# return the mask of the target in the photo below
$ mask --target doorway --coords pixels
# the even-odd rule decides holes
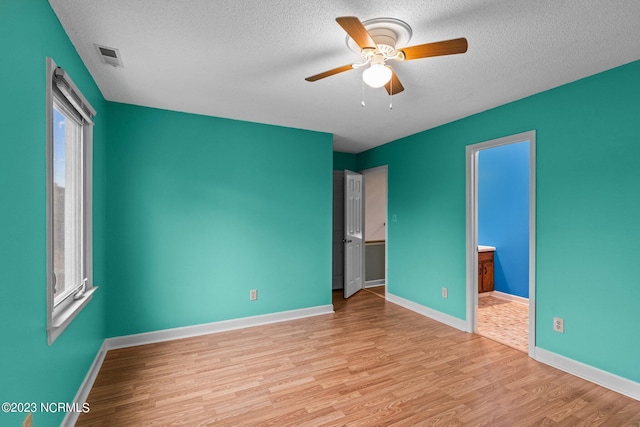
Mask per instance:
[[[384,297],[386,289],[387,275],[387,165],[382,166],[362,171],[364,194],[364,224],[365,244],[364,277],[363,288],[378,295]],[[333,170],[333,271],[332,288],[334,299],[334,307],[337,296],[341,299],[344,288],[345,270],[345,246],[344,242],[345,228],[345,170]]]
[[[535,346],[535,130],[468,146],[466,152],[467,189],[467,331],[478,333],[524,351],[533,357]],[[482,185],[481,179],[498,181],[496,189],[504,188],[513,190],[513,182],[505,183],[498,180],[506,178],[510,168],[525,181],[518,196],[491,193],[490,186]],[[488,159],[503,159],[507,155],[518,154],[528,165],[528,172],[519,170],[511,164],[491,170],[492,164]],[[529,335],[528,340],[521,342],[515,322],[519,317],[529,324],[523,331]],[[499,319],[500,313],[510,320],[502,325],[501,331],[492,337],[491,322]],[[503,211],[521,212],[518,218],[505,216]],[[491,206],[497,203],[504,203],[492,213]],[[500,202],[501,195],[507,202]]]
[[[386,294],[387,272],[387,179],[387,165],[382,166],[362,171],[365,185],[365,210],[364,214],[365,228],[365,289],[384,298]]]

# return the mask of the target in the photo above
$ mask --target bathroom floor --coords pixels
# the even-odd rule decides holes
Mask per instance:
[[[478,298],[477,323],[477,332],[478,334],[516,349],[524,352],[528,352],[528,305],[491,296]]]

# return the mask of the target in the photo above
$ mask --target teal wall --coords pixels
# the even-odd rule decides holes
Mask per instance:
[[[0,313],[2,319],[0,361],[5,368],[0,375],[0,401],[21,402],[71,402],[106,336],[114,336],[322,305],[331,304],[331,242],[332,136],[327,134],[177,113],[105,102],[47,2],[10,0],[0,3],[0,29],[11,37],[0,37],[1,47],[13,78],[0,80],[0,120],[4,132],[0,146],[0,174],[5,185],[0,220],[3,284]],[[51,347],[46,342],[46,150],[45,95],[46,55],[66,69],[97,111],[94,139],[94,283],[100,287],[90,303]],[[59,425],[65,414],[35,414],[34,426]],[[19,425],[25,414],[0,414],[0,425]],[[249,302],[249,289],[259,289],[258,301]]]
[[[357,171],[357,155],[352,153],[337,152],[333,152],[333,170],[346,170]]]
[[[109,102],[108,193],[108,249],[109,255],[108,336],[118,336],[276,312],[331,304],[332,166],[332,136],[328,134],[119,104]],[[258,289],[258,301],[249,301],[250,289]]]
[[[0,181],[3,185],[0,219],[0,269],[2,273],[2,294],[0,298],[0,367],[0,402],[72,402],[105,337],[105,252],[104,243],[105,171],[104,162],[106,118],[105,102],[49,5],[46,1],[4,0],[0,4],[0,49],[3,53],[1,63],[5,75],[0,81],[0,124],[2,131],[0,146]],[[45,88],[47,55],[66,70],[97,111],[94,139],[94,281],[100,287],[89,304],[51,346],[47,345],[46,262],[46,115]],[[58,426],[65,415],[34,413],[34,426]],[[0,425],[21,425],[24,414],[0,413]]]
[[[454,144],[444,143],[443,128],[418,134],[392,142],[360,154],[357,159],[360,170],[387,164],[388,168],[387,289],[391,293],[448,314],[461,318],[465,317],[465,160],[464,146],[455,148]],[[450,297],[444,300],[441,296],[441,287],[448,287]],[[461,163],[457,162],[461,155]]]
[[[0,365],[0,401],[71,402],[104,338],[331,303],[331,171],[336,165],[362,169],[388,164],[389,206],[389,292],[464,320],[465,316],[465,146],[533,129],[537,130],[537,346],[640,383],[637,365],[640,288],[634,275],[640,234],[640,199],[635,188],[640,179],[637,159],[640,154],[640,61],[449,124],[390,143],[356,156],[331,155],[331,135],[105,102],[46,1],[3,0],[0,4],[1,51],[11,78],[0,80],[0,124],[4,131],[0,148],[0,177],[5,184],[0,219],[0,255],[3,287],[0,302]],[[48,55],[67,70],[97,111],[94,139],[94,282],[100,286],[91,303],[51,347],[46,344],[45,59]],[[34,426],[58,426],[64,414],[34,414]],[[0,425],[19,425],[24,415],[0,413]],[[565,318],[565,334],[552,333],[552,316]],[[249,289],[259,289],[259,301],[249,302]],[[439,297],[442,286],[449,287],[449,299]]]
[[[465,146],[536,129],[537,222],[536,227],[536,311],[537,346],[640,383],[637,356],[640,352],[640,337],[638,333],[640,290],[637,279],[638,242],[640,238],[640,200],[638,196],[640,145],[640,62],[635,62],[479,114],[372,149],[358,155],[358,167],[362,169],[388,164],[389,205],[388,252],[388,290],[392,293],[461,319],[466,318],[465,273]],[[553,316],[565,318],[565,334],[559,334],[552,331]],[[449,299],[440,298],[440,288],[449,287]]]
[[[525,141],[482,150],[478,151],[478,191],[478,244],[496,247],[494,258],[494,290],[525,298],[529,298],[529,205],[530,145],[529,141]]]

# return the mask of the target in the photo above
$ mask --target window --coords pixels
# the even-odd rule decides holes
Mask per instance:
[[[47,63],[47,247],[47,277],[48,337],[50,345],[57,338],[79,312],[90,300],[93,293],[97,288],[92,285],[91,192],[92,129],[95,112],[65,71],[48,58]]]

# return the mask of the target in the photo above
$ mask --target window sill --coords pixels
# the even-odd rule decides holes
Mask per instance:
[[[51,325],[48,330],[48,335],[49,345],[51,345],[55,340],[66,328],[77,315],[89,302],[92,298],[93,293],[99,288],[94,286],[87,290],[83,294],[79,299],[75,300],[58,313],[56,313],[52,319]]]

